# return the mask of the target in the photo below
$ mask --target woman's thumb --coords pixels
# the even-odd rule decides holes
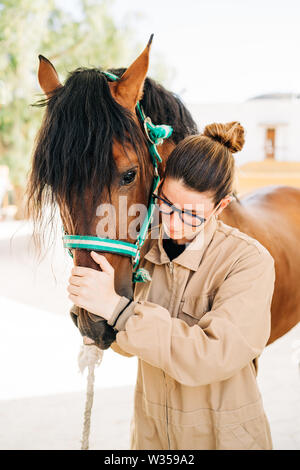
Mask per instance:
[[[94,251],[91,251],[91,255],[95,262],[101,267],[102,271],[107,273],[108,274],[112,274],[114,271],[113,267],[111,265],[105,257],[105,256],[102,255]]]

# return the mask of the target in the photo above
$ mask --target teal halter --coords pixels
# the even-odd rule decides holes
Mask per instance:
[[[131,243],[123,241],[91,236],[69,235],[62,226],[64,247],[68,249],[70,256],[73,257],[71,249],[76,248],[101,251],[123,255],[132,257],[133,271],[133,282],[145,282],[151,279],[147,270],[138,267],[140,259],[140,250],[144,243],[147,235],[148,229],[152,221],[155,205],[154,199],[152,194],[156,189],[160,181],[160,177],[158,171],[158,162],[161,162],[162,160],[157,150],[156,146],[162,144],[165,139],[171,136],[173,128],[167,125],[154,125],[149,117],[146,117],[142,107],[138,101],[136,107],[139,116],[143,124],[145,133],[148,140],[148,146],[154,170],[154,174],[150,199],[150,203],[148,208],[147,213],[135,243]],[[120,78],[109,72],[101,72],[114,81]]]

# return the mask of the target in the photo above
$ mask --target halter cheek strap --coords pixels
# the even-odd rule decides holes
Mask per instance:
[[[154,125],[149,117],[146,117],[142,107],[138,101],[136,107],[137,113],[143,125],[148,142],[148,146],[154,170],[154,174],[151,193],[150,202],[147,213],[135,243],[118,240],[90,236],[74,235],[68,235],[63,226],[62,228],[63,232],[62,240],[63,238],[64,247],[68,249],[70,256],[73,257],[71,250],[73,248],[78,248],[91,250],[95,250],[123,255],[132,257],[133,271],[133,282],[145,282],[152,279],[147,271],[143,268],[138,268],[140,257],[140,250],[145,241],[149,227],[152,221],[155,207],[155,203],[152,194],[156,189],[160,181],[160,177],[158,171],[158,162],[162,161],[156,146],[162,144],[165,139],[171,136],[173,128],[167,125]],[[109,72],[102,72],[109,78],[114,81],[120,78]]]

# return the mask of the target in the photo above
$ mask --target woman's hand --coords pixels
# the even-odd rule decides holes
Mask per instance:
[[[67,289],[69,293],[69,299],[77,306],[85,309],[89,312],[102,317],[106,320],[109,320],[113,312],[121,297],[115,292],[114,285],[114,270],[113,268],[104,256],[92,251],[91,250],[91,255],[94,261],[101,267],[102,271],[98,271],[94,269],[78,266],[74,266],[71,271],[72,275],[69,279],[69,284]]]

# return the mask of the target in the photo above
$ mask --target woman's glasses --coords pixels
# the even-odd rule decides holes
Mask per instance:
[[[165,214],[170,215],[174,212],[178,212],[179,216],[183,223],[193,227],[197,227],[203,224],[207,219],[195,214],[192,212],[187,210],[183,210],[179,209],[173,205],[170,201],[166,200],[164,197],[156,195],[155,193],[152,193],[152,196],[158,205],[159,211]]]

